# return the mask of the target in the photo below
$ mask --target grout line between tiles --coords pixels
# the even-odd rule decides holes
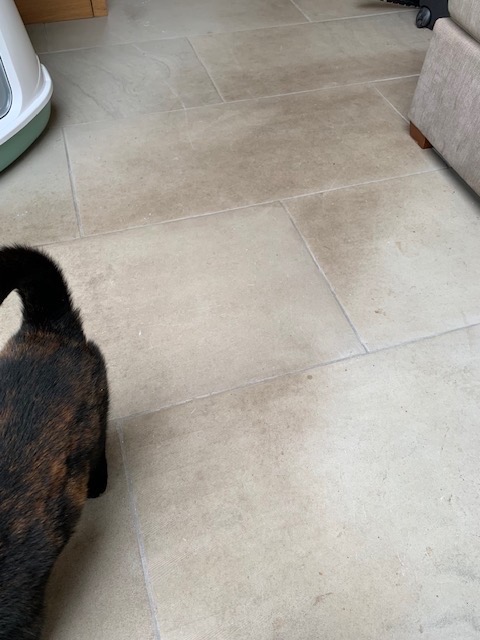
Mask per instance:
[[[73,175],[66,137],[64,126],[62,129],[62,133],[67,163],[67,167],[71,189],[72,198],[78,230],[81,238],[85,236],[82,222],[77,200],[75,184]]]
[[[191,37],[186,38],[199,62],[204,69],[206,73],[213,85],[223,103],[227,102],[226,101],[221,91],[210,72],[205,63],[198,52],[191,39]]]
[[[417,338],[415,338],[390,345],[388,345],[369,350],[368,355],[372,355],[408,346],[442,337],[447,335],[465,330],[471,329],[476,327],[480,327],[480,322],[475,322],[470,324],[457,327]]]
[[[77,51],[87,49],[91,49],[115,46],[130,45],[135,44],[139,45],[154,42],[167,41],[222,35],[229,35],[237,33],[241,33],[266,29],[271,29],[296,26],[304,25],[309,23],[304,21],[272,25],[268,25],[261,27],[246,28],[227,31],[218,31],[171,35],[162,37],[152,37],[144,39],[122,40],[121,41],[101,42],[97,44],[91,44],[85,47],[79,46],[71,48],[54,49],[42,53],[63,53],[71,51]],[[404,11],[400,10],[393,13],[401,13]],[[328,22],[332,20],[324,20]],[[373,17],[371,15],[366,17]],[[89,17],[87,20],[91,20]]]
[[[333,365],[370,357],[376,354],[402,348],[436,339],[454,333],[478,327],[480,327],[480,322],[476,322],[471,324],[424,336],[382,347],[375,349],[367,350],[363,353],[353,354],[328,361],[312,365],[301,369],[297,369],[259,379],[254,379],[242,384],[213,391],[209,393],[191,397],[184,400],[168,404],[162,405],[156,408],[132,413],[121,416],[116,416],[112,418],[112,422],[121,423],[139,417],[183,406],[193,402],[245,389],[266,383],[321,369]]]
[[[301,13],[308,22],[312,22],[311,18],[302,10],[295,0],[290,0],[291,4]]]
[[[438,167],[400,175],[357,183],[336,187],[326,189],[319,191],[302,194],[295,196],[288,196],[280,199],[282,202],[304,197],[308,197],[338,191],[345,189],[352,189],[356,187],[392,181],[419,175],[433,173],[447,170],[449,167]]]
[[[63,128],[68,128],[79,127],[92,124],[101,123],[110,124],[114,122],[118,122],[130,120],[135,116],[142,116],[142,117],[186,111],[198,110],[207,108],[231,105],[253,101],[267,100],[327,91],[339,91],[346,88],[367,86],[373,88],[374,84],[378,83],[419,77],[418,73],[414,74],[374,79],[331,86],[327,86],[284,93],[264,95],[228,100],[225,99],[194,48],[189,39],[189,42],[197,55],[197,57],[204,67],[220,97],[222,101],[217,103],[192,106],[182,106],[177,108],[166,110],[152,111],[114,118],[104,118],[75,123],[66,123]]]
[[[194,214],[187,216],[165,220],[130,226],[125,228],[111,230],[94,233],[86,234],[79,238],[54,241],[40,244],[44,247],[83,240],[115,235],[137,230],[150,228],[213,216],[220,215],[260,206],[265,206],[301,198],[314,196],[337,191],[395,180],[442,171],[448,171],[449,167],[439,167],[380,179],[344,185],[318,191],[298,194],[281,198],[246,204],[226,209]]]
[[[250,380],[244,383],[231,387],[227,387],[204,394],[194,396],[184,400],[168,404],[162,405],[155,409],[136,412],[122,416],[114,416],[111,421],[122,422],[137,417],[160,411],[177,407],[183,406],[192,402],[224,394],[255,386],[261,384],[308,372],[315,369],[326,367],[326,366],[350,360],[357,357],[367,355],[367,353],[359,353],[330,360],[305,367],[274,375]]]
[[[362,346],[365,353],[368,353],[368,349],[348,313],[345,307],[339,299],[332,284],[320,264],[311,250],[307,241],[296,224],[286,203],[281,201],[280,203],[289,219],[292,225],[314,264],[317,268],[320,274],[328,285],[329,289],[337,304],[351,328],[358,341]]]
[[[386,97],[386,96],[382,94],[378,88],[373,84],[372,83],[373,88],[394,111],[406,122],[408,123],[409,121]]]
[[[354,20],[360,20],[368,18],[383,16],[403,14],[410,14],[414,13],[414,9],[404,9],[392,10],[386,9],[379,12],[370,13],[366,14],[350,16],[343,16],[331,18],[327,18],[316,20],[311,20],[311,24],[320,24],[339,21]]]
[[[385,79],[381,79],[370,81],[366,81],[370,84],[375,85],[387,82],[394,80],[408,79],[413,78],[420,78],[419,73],[414,73],[416,74],[411,74],[402,76],[389,78]]]
[[[299,95],[332,90],[339,90],[352,87],[370,86],[377,82],[386,82],[410,78],[413,77],[418,77],[418,74],[412,74],[405,76],[396,76],[371,80],[326,86],[284,93],[256,96],[226,101],[226,104],[234,104],[257,100],[265,100],[286,97],[294,95]],[[193,108],[202,108],[200,107],[190,107]]]
[[[129,499],[132,514],[144,579],[152,620],[155,640],[161,640],[160,630],[153,586],[151,581],[146,554],[143,533],[141,527],[132,481],[128,466],[128,460],[124,441],[123,430],[118,420],[113,419],[116,425],[117,435],[119,439],[123,464]]]
[[[360,20],[373,17],[413,13],[414,10],[405,9],[391,10],[386,9],[382,11],[367,14],[312,20],[306,16],[305,17],[307,21],[303,21],[239,29],[228,31],[207,32],[201,33],[180,34],[162,37],[154,37],[145,39],[123,40],[116,42],[104,42],[83,47],[64,48],[60,49],[50,48],[51,45],[47,25],[44,24],[48,49],[39,53],[60,53],[112,46],[136,44],[141,44],[150,42],[174,40],[221,35],[228,35],[232,34],[271,29],[285,28],[310,24],[320,24],[339,21],[354,20]],[[302,15],[306,14],[301,11]]]

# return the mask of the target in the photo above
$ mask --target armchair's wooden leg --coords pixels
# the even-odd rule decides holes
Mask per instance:
[[[91,3],[94,17],[107,16],[108,14],[108,9],[107,0],[91,0]]]
[[[429,141],[419,129],[410,121],[410,135],[417,143],[422,149],[432,148],[432,144]]]

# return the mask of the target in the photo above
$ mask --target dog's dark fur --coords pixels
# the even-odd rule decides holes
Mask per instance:
[[[97,346],[85,339],[78,313],[72,306],[69,291],[59,268],[42,253],[23,246],[0,249],[0,305],[12,290],[17,290],[23,302],[23,323],[17,334],[12,337],[0,355],[0,640],[37,640],[41,638],[42,616],[45,588],[52,567],[74,530],[87,497],[97,497],[106,489],[107,477],[105,445],[108,404],[108,389],[104,361]]]

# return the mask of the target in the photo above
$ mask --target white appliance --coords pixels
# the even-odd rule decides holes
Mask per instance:
[[[0,172],[4,169],[23,153],[42,132],[49,120],[52,91],[52,82],[48,73],[37,57],[13,0],[0,0]]]

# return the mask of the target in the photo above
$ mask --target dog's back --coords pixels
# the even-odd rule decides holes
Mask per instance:
[[[10,339],[0,356],[0,640],[39,639],[45,586],[54,563],[75,528],[87,497],[97,497],[106,487],[105,435],[108,406],[108,390],[104,361],[97,347],[85,339],[77,312],[72,308],[67,288],[58,268],[42,254],[24,247],[0,250],[0,282],[4,284],[2,266],[23,260],[17,287],[24,303],[24,321],[19,332]],[[37,269],[40,279],[29,275],[29,260]],[[8,286],[2,292],[0,284],[0,302],[8,293]],[[42,287],[49,291],[42,297]]]

